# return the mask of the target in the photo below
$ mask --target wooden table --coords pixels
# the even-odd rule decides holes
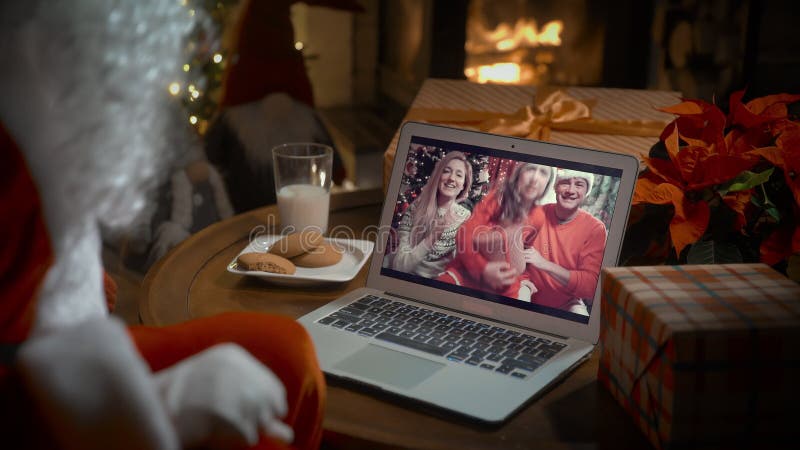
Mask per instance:
[[[329,385],[324,424],[324,448],[428,448],[432,449],[581,448],[650,448],[649,444],[614,399],[596,382],[597,360],[596,354],[561,383],[530,404],[500,428],[492,429],[444,416],[438,417],[418,412],[395,401],[387,401],[343,386]],[[206,228],[183,242],[149,270],[144,281],[144,295],[139,304],[141,320],[147,325],[165,325],[231,310],[261,311],[298,317],[365,283],[368,263],[352,282],[323,288],[303,289],[272,286],[259,279],[237,276],[226,271],[226,266],[247,243],[251,230],[267,221],[269,215],[277,216],[276,208],[272,206],[239,215]],[[379,221],[380,206],[376,204],[346,208],[332,201],[331,226],[348,225],[358,232]]]

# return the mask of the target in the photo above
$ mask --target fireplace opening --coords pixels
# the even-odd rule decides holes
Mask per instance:
[[[540,85],[551,83],[577,85],[594,85],[599,83],[602,72],[602,59],[604,39],[604,25],[592,12],[592,2],[595,6],[599,3],[584,0],[544,1],[505,1],[471,0],[468,5],[465,48],[466,54],[464,74],[468,80],[479,83],[499,83]]]

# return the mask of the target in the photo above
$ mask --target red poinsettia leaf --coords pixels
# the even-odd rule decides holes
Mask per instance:
[[[793,227],[787,225],[778,228],[763,240],[760,246],[760,261],[769,265],[774,265],[789,257],[792,253],[792,239]]]
[[[739,155],[757,148],[774,145],[774,137],[775,133],[772,126],[765,124],[747,129],[742,129],[734,128],[725,136],[725,141],[729,154],[735,155]]]
[[[645,173],[653,176],[653,178],[657,178],[659,182],[667,182],[672,184],[681,185],[685,184],[682,179],[680,173],[674,164],[670,161],[657,158],[645,158],[645,163],[649,170]]]
[[[750,154],[757,155],[762,157],[774,165],[781,168],[783,171],[784,167],[784,159],[782,150],[775,146],[771,146],[767,147],[758,148],[754,149],[749,152]]]
[[[671,133],[663,139],[668,155],[673,164],[678,165],[678,156],[680,152],[679,139],[679,134],[677,126],[672,128]]]
[[[777,118],[782,118],[786,117],[786,105],[795,102],[800,101],[800,95],[787,94],[779,94],[771,95],[754,99],[747,103],[747,107],[752,113],[760,115],[763,114]]]
[[[680,131],[681,137],[701,140],[708,144],[717,143],[723,141],[723,132],[725,125],[726,117],[718,107],[712,104],[699,100],[686,100],[679,104],[659,109],[662,111],[679,115],[679,117],[662,132],[660,139],[664,142],[674,129],[673,123]]]
[[[751,201],[752,193],[751,189],[742,191],[732,192],[727,194],[722,198],[724,203],[733,211],[736,213],[734,227],[734,229],[741,229],[746,225],[747,219],[747,212],[752,209],[752,205]]]
[[[800,127],[796,127],[781,134],[777,139],[776,144],[784,161],[781,166],[784,172],[785,181],[792,192],[794,196],[796,204],[800,207]]]
[[[744,95],[744,89],[731,94],[729,102],[729,122],[734,125],[739,125],[745,129],[757,126],[768,120],[751,111],[741,100]]]
[[[670,204],[674,206],[675,213],[670,223],[670,233],[672,242],[678,254],[688,245],[694,243],[705,233],[710,215],[710,210],[707,203],[702,201],[692,203],[686,199],[682,189],[672,184],[666,183],[659,184],[647,178],[639,178],[634,193],[634,203]]]
[[[704,112],[706,103],[700,100],[685,100],[678,104],[669,106],[667,107],[659,108],[659,110],[667,113],[675,114],[680,116],[685,115],[690,115],[701,114]]]
[[[800,225],[797,225],[794,230],[792,237],[791,247],[792,251],[792,253],[800,253]]]
[[[742,171],[751,169],[758,162],[758,158],[753,155],[734,156],[728,155],[710,154],[703,157],[687,180],[687,188],[691,190],[696,190],[722,183],[729,181],[739,175]]]

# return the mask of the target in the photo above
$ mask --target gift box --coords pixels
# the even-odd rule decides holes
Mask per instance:
[[[603,269],[602,282],[599,382],[610,391],[656,448],[783,448],[793,446],[800,435],[798,404],[800,397],[800,286],[764,264],[626,267]]]
[[[680,94],[676,92],[620,89],[575,87],[563,88],[510,85],[478,84],[462,80],[428,79],[423,84],[404,119],[427,122],[517,136],[582,147],[633,154],[641,159],[657,141],[663,129],[674,117],[656,109],[680,103]],[[388,183],[399,134],[399,129],[385,153],[384,162],[384,184]]]

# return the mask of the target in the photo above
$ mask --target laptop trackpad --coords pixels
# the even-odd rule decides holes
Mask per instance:
[[[412,388],[431,376],[440,369],[444,368],[445,364],[435,362],[405,353],[372,344],[369,345],[335,364],[333,368],[379,382],[401,388],[408,389]]]

